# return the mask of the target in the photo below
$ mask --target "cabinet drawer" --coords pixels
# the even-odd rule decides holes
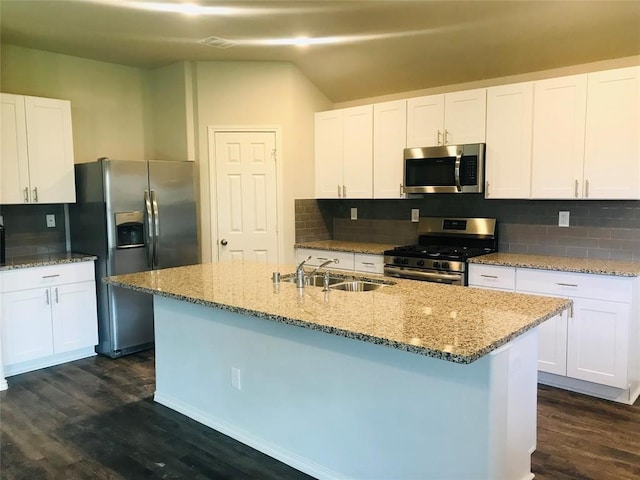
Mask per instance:
[[[95,279],[94,266],[93,261],[74,263],[12,270],[0,272],[0,292],[8,292],[73,283],[93,280]]]
[[[371,273],[382,274],[384,269],[384,257],[381,255],[363,254],[355,253],[354,256],[354,269],[355,271]]]
[[[617,302],[631,302],[633,283],[631,278],[600,275],[594,274],[582,274],[578,273],[528,269],[518,269],[517,280],[517,291],[545,294],[554,296],[599,299]]]
[[[500,266],[469,264],[469,275],[468,282],[470,286],[501,289],[513,291],[515,288],[515,268]]]

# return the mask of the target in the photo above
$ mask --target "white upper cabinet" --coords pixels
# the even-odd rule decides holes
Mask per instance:
[[[486,136],[486,89],[477,89],[422,97],[412,98],[407,101],[407,147],[420,147],[453,144],[484,143]]]
[[[523,83],[492,87],[487,90],[486,172],[485,197],[495,199],[520,198],[529,198],[531,193],[531,158],[533,119],[533,82]]]
[[[404,196],[402,189],[403,179],[403,151],[406,145],[406,121],[407,104],[404,100],[373,104],[373,198],[400,198]]]
[[[316,198],[372,198],[373,178],[373,105],[315,113],[315,183]]]
[[[0,204],[35,203],[75,203],[74,164],[70,101],[8,94],[1,94],[2,114],[2,156],[0,160]]]
[[[585,198],[594,199],[640,199],[640,67],[627,68],[593,73],[589,74],[588,81],[584,168]]]
[[[531,193],[533,198],[548,199],[558,199],[581,198],[583,190],[583,170],[586,106],[587,74],[557,78],[535,82],[534,93],[533,142],[532,161],[532,182]]]

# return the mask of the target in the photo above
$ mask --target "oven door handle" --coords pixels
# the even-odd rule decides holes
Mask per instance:
[[[437,281],[440,280],[446,282],[461,282],[463,278],[463,274],[451,274],[430,272],[386,266],[384,269],[384,275],[400,278],[406,278],[422,280],[433,280]]]
[[[461,193],[462,189],[460,178],[460,174],[461,158],[463,153],[462,149],[458,149],[456,153],[455,168],[454,167],[455,184],[457,191]]]

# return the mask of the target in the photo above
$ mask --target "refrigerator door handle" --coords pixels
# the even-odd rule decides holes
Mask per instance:
[[[147,263],[149,267],[153,267],[154,246],[153,237],[153,217],[151,201],[149,191],[145,189],[144,193],[145,207],[145,222],[146,238],[145,238],[147,257]]]
[[[158,267],[158,254],[160,238],[159,217],[159,211],[157,197],[155,191],[151,189],[151,200],[153,211],[154,230],[153,233],[153,267]]]

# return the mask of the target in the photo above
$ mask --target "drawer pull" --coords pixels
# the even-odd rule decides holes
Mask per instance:
[[[563,283],[557,282],[556,284],[560,286],[573,287],[578,287],[578,285],[576,284]]]
[[[373,265],[375,264],[372,262],[360,262],[364,265],[374,266]]]
[[[498,276],[494,275],[490,275],[482,274],[479,276],[486,278],[498,279]]]
[[[61,275],[59,274],[54,274],[52,275],[48,275],[42,276],[43,280],[45,278],[53,278],[58,277]]]
[[[317,259],[322,261],[326,261],[329,259],[325,257],[317,257]]]

